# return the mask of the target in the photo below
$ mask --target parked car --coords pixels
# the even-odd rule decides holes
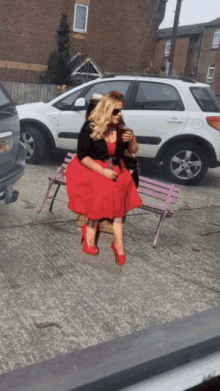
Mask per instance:
[[[171,181],[181,184],[195,184],[205,176],[209,167],[214,168],[220,164],[220,105],[209,85],[196,82],[188,78],[172,77],[166,77],[158,75],[137,75],[111,75],[79,86],[48,102],[42,102],[17,106],[21,127],[21,139],[27,148],[27,162],[36,164],[41,162],[47,143],[54,150],[58,148],[64,150],[76,150],[78,135],[85,118],[86,109],[93,93],[105,94],[112,90],[116,90],[124,94],[125,102],[122,113],[125,123],[135,132],[139,145],[138,156],[146,157],[153,159],[156,165],[163,163],[164,170]]]
[[[12,100],[1,82],[0,85],[0,200],[7,204],[17,201],[18,195],[18,191],[13,189],[13,185],[19,180],[24,173],[26,154],[25,146],[20,141],[20,127],[18,115],[16,108]]]

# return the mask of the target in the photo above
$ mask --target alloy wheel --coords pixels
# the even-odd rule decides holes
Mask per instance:
[[[26,149],[26,159],[28,160],[33,155],[35,148],[35,143],[33,138],[31,134],[26,131],[25,131],[21,133],[21,140],[24,145],[25,145]]]
[[[173,175],[179,179],[183,180],[188,179],[192,179],[197,176],[200,172],[201,171],[202,163],[201,159],[194,151],[188,150],[183,150],[178,152],[172,157],[172,158],[170,162],[170,168]]]

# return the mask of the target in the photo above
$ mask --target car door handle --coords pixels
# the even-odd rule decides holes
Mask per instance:
[[[178,119],[174,119],[166,121],[169,123],[179,123],[180,124],[184,122],[182,121],[178,121]]]

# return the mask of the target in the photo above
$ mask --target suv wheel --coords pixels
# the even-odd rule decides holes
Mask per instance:
[[[25,145],[26,149],[26,163],[33,164],[40,164],[44,155],[45,151],[45,139],[42,133],[36,128],[32,126],[28,126],[21,128],[21,135],[20,139],[23,144]]]
[[[188,143],[184,143],[171,149],[167,154],[164,159],[164,170],[167,177],[172,181],[179,184],[188,185],[188,184],[193,185],[200,181],[200,180],[204,178],[208,170],[208,163],[207,156],[205,155],[203,150],[195,145]]]

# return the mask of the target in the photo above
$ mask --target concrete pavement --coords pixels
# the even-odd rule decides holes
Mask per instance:
[[[65,188],[60,190],[59,197],[64,203],[55,203],[53,213],[48,212],[48,203],[41,213],[37,214],[36,210],[48,186],[47,176],[54,172],[58,164],[53,162],[46,162],[40,166],[27,166],[25,174],[15,187],[21,193],[16,204],[6,205],[0,204],[0,324],[0,374],[60,355],[72,352],[140,330],[200,312],[220,305],[219,279],[220,275],[219,261],[220,243],[220,168],[209,171],[207,176],[199,186],[191,187],[181,187],[179,202],[174,208],[174,216],[166,221],[156,249],[152,248],[153,234],[159,217],[140,210],[132,211],[128,214],[125,229],[125,243],[128,260],[119,273],[115,268],[99,267],[83,262],[77,254],[79,233],[75,223],[77,217],[67,209]],[[146,168],[142,170],[142,174],[155,176]]]

